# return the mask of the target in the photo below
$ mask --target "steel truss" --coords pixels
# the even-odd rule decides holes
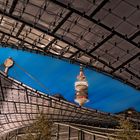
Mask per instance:
[[[4,3],[0,1],[1,9],[0,7],[1,21],[0,36],[1,44],[10,45],[9,47],[14,47],[18,49],[29,50],[34,52],[52,56],[56,57],[60,59],[64,59],[72,63],[81,63],[87,67],[94,68],[122,81],[134,87],[139,90],[140,89],[139,84],[140,80],[138,63],[139,65],[139,42],[137,41],[140,33],[139,29],[139,25],[134,26],[133,24],[129,22],[125,16],[122,18],[114,12],[112,6],[110,9],[106,10],[106,6],[113,1],[103,0],[98,4],[85,1],[83,2],[89,6],[94,7],[92,11],[89,12],[84,5],[85,4],[80,3],[86,10],[81,10],[76,7],[75,1],[72,3],[68,3],[57,1],[59,0],[43,1],[40,3],[27,1],[13,0],[12,2],[8,1]],[[109,15],[115,16],[120,22],[118,27],[122,28],[121,24],[128,23],[133,27],[137,29],[131,35],[126,33],[130,30],[126,30],[124,34],[122,30],[118,31],[118,28],[114,26],[110,27],[110,24],[103,24],[104,20],[101,20],[98,16],[102,11],[102,10],[107,11]],[[136,11],[131,14],[136,14],[139,9],[139,3],[136,7],[128,1],[120,1],[115,7],[122,8],[118,6],[122,3],[128,6],[128,5]],[[34,12],[28,11],[28,7],[33,8]],[[97,33],[93,32],[98,29]],[[23,5],[21,9],[19,5]],[[92,40],[97,37],[99,39]],[[50,10],[54,8],[57,10]],[[87,24],[82,24],[85,22]],[[102,33],[100,36],[100,31]],[[125,46],[125,49],[122,47]],[[94,63],[97,62],[97,65]],[[50,5],[52,6],[50,9]],[[94,18],[97,16],[98,18]],[[79,34],[76,32],[80,32]]]

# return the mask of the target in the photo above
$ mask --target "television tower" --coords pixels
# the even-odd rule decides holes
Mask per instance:
[[[75,83],[75,88],[76,92],[75,101],[76,102],[81,106],[85,105],[83,104],[87,102],[88,102],[88,81],[87,81],[83,71],[83,67],[81,65],[80,67],[80,72],[78,76],[77,77],[77,81]]]

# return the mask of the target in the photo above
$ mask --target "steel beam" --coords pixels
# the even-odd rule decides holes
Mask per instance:
[[[45,46],[44,51],[45,51],[58,39],[55,38],[52,40]]]
[[[1,44],[5,36],[3,33],[0,39],[0,42]]]
[[[55,28],[52,32],[52,34],[55,34],[57,31],[66,21],[72,14],[71,10],[70,12],[67,13],[67,14],[62,20]],[[48,47],[52,45],[57,39],[55,37],[53,40],[48,43],[48,45],[43,49],[46,51]]]
[[[68,127],[68,140],[72,139],[71,138],[71,129],[69,125]]]
[[[66,15],[62,20],[55,28],[52,32],[52,34],[56,33],[56,32],[66,21],[72,14],[74,12],[71,11],[66,14]]]
[[[93,136],[93,140],[96,140],[96,136],[94,134]]]
[[[92,49],[87,53],[91,53],[100,47],[107,41],[113,37],[114,35],[112,32],[110,35],[105,38],[105,39],[98,43],[98,45],[97,45]],[[70,59],[77,55],[80,51],[79,50],[77,51],[69,57]]]
[[[22,24],[17,33],[16,36],[17,38],[19,36],[25,26],[25,24]]]
[[[91,50],[88,52],[91,53],[97,49],[105,43],[114,36],[114,33],[112,33],[108,36],[96,46]]]
[[[11,7],[9,11],[9,14],[12,14],[13,13],[16,6],[18,2],[18,0],[13,0]]]
[[[104,5],[105,6],[106,3],[110,1],[108,0],[103,0],[101,3],[90,15],[91,19],[96,13],[97,15],[97,11],[98,13]]]
[[[138,31],[132,35],[129,39],[132,40],[136,38],[136,37],[140,35],[140,31]]]
[[[0,80],[0,84],[1,96],[2,100],[1,98],[0,100],[4,101],[5,99],[3,90],[2,86],[1,77]]]
[[[140,56],[140,53],[137,53],[137,54],[130,58],[119,66],[112,71],[111,74],[118,70],[119,69],[123,67],[130,62],[139,56]]]

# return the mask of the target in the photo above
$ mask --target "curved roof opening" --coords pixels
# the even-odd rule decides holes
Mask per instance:
[[[41,55],[24,51],[7,48],[0,48],[0,64],[2,64],[6,58],[11,57],[15,60],[15,65],[11,68],[8,75],[22,82],[23,83],[28,85],[35,89],[43,92],[47,94],[54,95],[58,93],[59,93],[67,100],[71,102],[74,102],[75,94],[74,83],[79,72],[79,66],[74,64],[71,64],[62,60]],[[97,109],[106,112],[116,113],[124,110],[128,108],[133,107],[137,110],[140,111],[140,92],[134,88],[115,79],[111,77],[97,71],[88,69],[89,68],[84,68],[84,72],[86,76],[89,83],[89,87],[88,91],[89,95],[89,102],[84,105],[87,107]]]

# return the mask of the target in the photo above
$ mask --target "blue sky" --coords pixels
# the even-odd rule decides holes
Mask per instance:
[[[23,51],[9,48],[0,48],[0,64],[2,64],[6,58],[11,57],[13,58],[16,63],[17,64],[12,67],[9,72],[9,76],[10,76],[36,89],[48,94],[49,89],[49,94],[52,95],[58,93],[62,94],[68,101],[73,102],[74,102],[74,97],[75,93],[74,86],[74,82],[76,81],[76,77],[79,73],[79,66],[65,62],[59,59],[49,57]],[[136,110],[140,111],[140,91],[136,90],[128,85],[124,84],[117,80],[113,79],[110,77],[98,72],[91,70],[85,68],[84,71],[86,76],[89,83],[89,88],[88,90],[90,103],[89,101],[85,106],[107,112],[115,113],[126,109],[130,107],[135,107]],[[48,90],[47,90],[32,79],[17,66],[18,65],[27,71],[28,73],[34,77],[46,87]]]

